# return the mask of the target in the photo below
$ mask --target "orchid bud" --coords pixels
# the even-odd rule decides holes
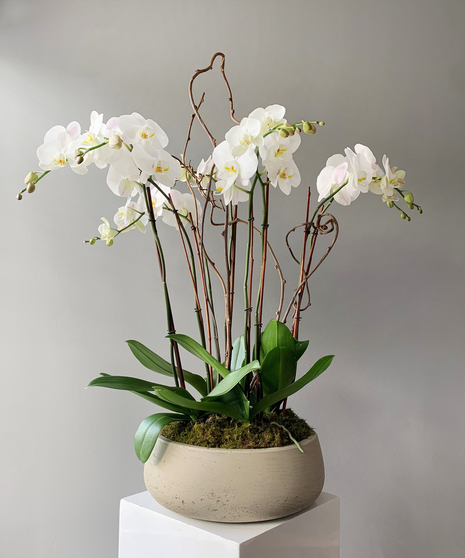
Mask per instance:
[[[22,200],[23,197],[21,193],[18,193],[17,198],[17,200],[20,200],[18,201]]]
[[[303,130],[299,127],[296,127],[295,130],[299,135],[302,131]]]
[[[284,128],[281,128],[279,134],[280,132],[280,136],[283,136],[281,137],[286,138],[290,136],[289,131]]]
[[[314,134],[316,133],[316,129],[315,125],[307,121],[306,121],[304,122],[303,123],[303,130],[305,134]]]
[[[113,239],[109,239],[106,241],[106,245],[108,246],[112,246],[113,244]]]
[[[38,179],[38,177],[37,173],[33,172],[29,172],[27,176],[25,177],[24,182],[26,185],[35,184]]]
[[[122,138],[117,134],[113,134],[109,139],[108,145],[113,149],[117,150],[121,148],[123,144]]]
[[[412,193],[407,191],[407,192],[404,193],[404,197],[405,201],[409,204],[413,204],[414,200],[414,197]]]
[[[405,220],[406,218],[407,220],[407,215],[403,212],[401,214],[401,218]]]
[[[295,130],[293,127],[288,130],[289,136],[293,136],[295,134]]]
[[[318,125],[320,126],[324,126],[325,124],[325,122],[323,121],[318,121]]]
[[[408,208],[411,210],[415,209],[414,208],[414,204],[412,203],[410,204],[408,204]]]
[[[395,207],[394,206],[394,202],[392,201],[388,201],[386,202],[388,207],[389,208]]]
[[[419,214],[422,214],[423,212],[422,208],[419,206],[417,207]]]
[[[84,161],[84,157],[81,155],[76,158],[76,163],[79,165],[83,163]]]
[[[32,182],[27,185],[27,189],[26,187],[28,193],[32,193],[34,192],[36,188],[35,183]]]
[[[89,242],[90,245],[94,245],[96,242],[96,238],[94,238],[96,237],[92,238]]]

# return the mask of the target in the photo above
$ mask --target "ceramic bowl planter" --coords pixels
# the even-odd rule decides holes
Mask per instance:
[[[322,492],[324,481],[324,464],[317,433],[300,442],[303,453],[293,444],[283,447],[259,449],[227,449],[207,448],[179,443],[160,436],[152,453],[144,468],[144,475],[146,487],[155,500],[168,509],[192,518],[218,522],[237,523],[262,521],[280,518],[296,513],[310,506]]]

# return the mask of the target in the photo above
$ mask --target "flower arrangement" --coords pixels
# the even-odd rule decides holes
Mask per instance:
[[[236,119],[231,91],[224,69],[225,56],[216,52],[209,66],[195,73],[188,86],[193,111],[182,156],[177,157],[167,153],[168,136],[156,122],[134,113],[103,122],[103,115],[92,111],[90,128],[83,134],[77,122],[50,128],[37,152],[41,172],[28,173],[18,199],[26,192],[33,193],[45,175],[67,166],[79,174],[85,174],[91,164],[108,169],[107,186],[124,201],[114,216],[114,226],[104,217],[96,235],[86,242],[91,245],[102,242],[111,247],[120,234],[136,229],[144,233],[149,228],[154,238],[166,311],[170,358],[166,360],[139,342],[128,341],[129,348],[141,364],[150,370],[172,378],[175,386],[129,377],[103,374],[88,385],[127,390],[165,409],[146,418],[139,427],[135,439],[136,454],[142,462],[147,461],[163,428],[177,421],[204,421],[215,414],[242,423],[253,423],[266,412],[283,413],[287,407],[287,398],[321,375],[333,361],[333,355],[321,358],[297,380],[297,365],[309,343],[300,339],[299,327],[302,313],[309,305],[308,281],[332,250],[340,230],[336,218],[328,211],[333,204],[350,205],[360,194],[373,193],[390,207],[398,210],[402,219],[411,221],[408,210],[423,211],[415,202],[412,193],[404,189],[405,172],[391,166],[385,155],[380,168],[370,148],[359,144],[329,158],[316,181],[318,201],[311,211],[311,190],[309,186],[303,221],[288,232],[285,241],[298,270],[293,291],[286,302],[284,274],[269,241],[269,208],[274,196],[289,195],[302,181],[293,156],[305,135],[314,135],[323,121],[302,120],[292,123],[286,121],[286,109],[278,104],[256,109],[240,121]],[[198,340],[177,332],[171,303],[163,241],[163,226],[174,227],[179,233],[180,248],[186,259],[186,279],[192,284],[198,327]],[[218,145],[199,112],[205,98],[194,100],[193,85],[198,76],[212,69],[216,58],[221,59],[221,73],[229,96],[231,120],[235,123]],[[277,271],[281,287],[275,318],[263,328],[262,321],[265,298],[265,275],[271,258]],[[195,168],[186,156],[195,119],[199,122],[212,143],[212,153]],[[233,310],[236,305],[236,264],[239,257],[244,258],[244,275],[242,283],[244,318],[238,326],[243,333],[233,341]],[[213,262],[210,253],[211,234],[206,235],[207,227],[219,229],[218,237],[224,249],[224,262],[220,267]],[[181,348],[198,357],[206,368],[204,377],[183,369]],[[224,339],[217,311],[219,304],[214,298],[213,280],[220,283],[224,307]],[[299,229],[302,233],[300,256],[296,256],[289,239]],[[332,239],[320,259],[315,262],[315,247],[328,235]],[[239,246],[237,230],[239,226],[247,229],[245,246]],[[258,206],[261,210],[261,227],[254,226]],[[186,388],[187,383],[199,393],[196,399]]]

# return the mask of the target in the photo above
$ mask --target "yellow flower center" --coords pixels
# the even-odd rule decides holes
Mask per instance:
[[[237,174],[237,170],[234,165],[229,166],[231,167],[225,166],[224,168],[231,174],[235,175]]]
[[[64,154],[60,153],[59,155],[54,157],[54,165],[57,167],[62,167],[66,165],[66,158]]]
[[[271,129],[274,125],[275,124],[274,120],[270,117],[266,117],[265,122],[264,120],[264,125],[269,129]]]
[[[142,140],[147,140],[152,138],[156,134],[149,128],[144,128],[139,131],[139,135]]]
[[[159,162],[155,168],[155,173],[161,174],[168,171],[169,169],[169,167],[167,167],[163,168],[161,163]]]
[[[275,152],[275,157],[279,157],[284,154],[287,150],[287,148],[280,146]]]
[[[91,144],[95,142],[95,136],[89,132],[86,132],[85,136],[84,134],[83,143],[86,144]]]

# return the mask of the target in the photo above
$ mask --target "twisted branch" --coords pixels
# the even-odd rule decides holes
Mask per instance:
[[[310,257],[306,268],[306,272],[301,282],[295,290],[291,299],[286,309],[283,319],[283,323],[286,323],[289,313],[302,289],[306,286],[309,279],[320,266],[327,257],[334,246],[337,240],[339,233],[339,226],[337,220],[332,214],[326,213],[322,214],[318,214],[315,223],[306,223],[298,226],[307,226],[313,228],[312,237],[312,255],[317,235],[325,235],[334,232],[334,237],[331,243],[327,248],[324,254],[316,265],[310,270],[311,259]],[[322,218],[328,218],[323,223]]]
[[[199,109],[201,102],[197,105],[195,102],[193,94],[193,83],[198,76],[213,69],[214,62],[219,56],[221,59],[220,70],[227,89],[230,107],[230,117],[237,125],[239,122],[234,116],[234,106],[232,96],[232,92],[226,76],[224,67],[225,65],[225,55],[220,52],[216,52],[213,56],[209,65],[205,68],[196,70],[189,83],[189,98],[194,111],[201,125],[212,143],[213,147],[216,147],[216,141],[215,139],[209,130],[200,114]]]

